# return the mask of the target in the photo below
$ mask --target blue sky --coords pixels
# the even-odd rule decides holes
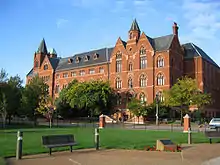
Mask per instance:
[[[12,76],[19,74],[25,81],[25,76],[29,71],[33,64],[33,59],[34,53],[44,36],[48,48],[55,48],[60,57],[66,57],[78,53],[98,48],[114,46],[119,36],[124,40],[127,40],[127,33],[134,18],[138,21],[140,29],[146,34],[151,37],[156,37],[171,34],[173,21],[177,22],[179,26],[179,35],[181,43],[192,42],[196,44],[200,47],[220,65],[220,0],[28,0],[0,0],[0,53],[0,68],[4,68]]]

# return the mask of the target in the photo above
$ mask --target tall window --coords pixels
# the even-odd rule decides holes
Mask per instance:
[[[145,103],[147,101],[146,97],[144,93],[141,93],[140,95],[140,99],[141,103]]]
[[[38,67],[38,61],[35,61],[35,67]]]
[[[67,78],[68,77],[68,73],[63,73],[63,78]]]
[[[47,70],[48,68],[48,64],[45,64],[44,66],[44,70]]]
[[[121,72],[122,68],[122,55],[119,51],[116,55],[116,72]]]
[[[164,58],[160,56],[159,58],[158,56],[157,63],[157,67],[164,67]]]
[[[141,56],[140,59],[140,69],[145,69],[147,65],[147,61],[146,56]]]
[[[122,87],[122,82],[120,78],[117,78],[116,81],[116,89],[121,89]]]
[[[60,78],[60,74],[57,74],[56,77],[56,79],[59,79]]]
[[[141,47],[140,51],[140,55],[145,55],[146,53],[146,49],[143,47]]]
[[[145,75],[141,75],[140,78],[140,87],[146,87],[147,82],[146,81],[146,76]]]
[[[160,73],[159,75],[158,73],[157,80],[157,85],[160,86],[164,85],[164,76]]]
[[[63,88],[67,88],[67,85],[69,84],[63,84]]]
[[[59,85],[56,85],[55,89],[55,93],[59,93],[60,92],[60,88]]]
[[[163,102],[165,99],[163,95],[162,91],[158,91],[160,92],[157,92],[159,97],[159,101]]]
[[[95,70],[93,69],[89,69],[89,74],[94,74],[95,72]]]
[[[132,78],[129,78],[128,81],[128,86],[129,88],[133,88],[133,85]]]
[[[76,72],[71,72],[71,77],[72,77],[76,76]]]
[[[104,68],[102,67],[99,68],[99,73],[104,73]]]
[[[80,77],[81,76],[85,75],[85,71],[84,70],[80,70],[79,73]]]
[[[128,67],[129,71],[131,71],[133,70],[133,66],[132,63],[129,63],[129,69]]]

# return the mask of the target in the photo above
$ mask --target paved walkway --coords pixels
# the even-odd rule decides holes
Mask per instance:
[[[35,155],[30,156],[26,156],[21,160],[17,161],[13,158],[7,160],[10,165],[45,165],[43,164],[50,165],[61,165],[59,164],[66,165],[114,165],[112,164],[121,165],[145,165],[143,164],[152,165],[168,165],[172,164],[185,165],[215,165],[220,164],[220,159],[215,159],[220,156],[220,144],[198,144],[200,145],[185,146],[183,152],[174,153],[172,152],[157,152],[129,150],[104,150],[96,151],[92,149],[88,150],[77,150],[72,153],[68,152],[61,152],[53,153],[52,157],[47,154]]]

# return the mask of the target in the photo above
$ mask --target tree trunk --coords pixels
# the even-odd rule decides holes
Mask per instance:
[[[6,120],[7,114],[4,114],[3,112],[2,116],[3,128],[5,128],[6,124]]]
[[[138,125],[139,123],[139,116],[137,116],[138,118]]]

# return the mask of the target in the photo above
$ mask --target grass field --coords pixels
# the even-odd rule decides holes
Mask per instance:
[[[140,130],[136,130],[116,129],[111,128],[107,129],[100,130],[100,137],[101,147],[104,148],[138,149],[144,149],[145,146],[154,146],[157,139],[166,138],[170,139],[174,142],[178,144],[187,143],[187,134],[180,132],[160,131]],[[76,148],[74,149],[93,148],[94,146],[94,128],[81,128],[53,128],[52,129],[46,128],[35,128],[37,129],[30,128],[26,128],[22,129],[24,133],[23,138],[23,153],[24,155],[28,154],[32,154],[48,152],[48,149],[44,148],[41,143],[41,139],[42,135],[61,134],[74,134],[76,140],[79,144],[73,148]],[[7,130],[0,130],[0,157],[15,156],[16,144],[16,139],[17,139],[16,135],[17,129],[9,129]],[[204,143],[209,141],[202,133],[193,133],[192,138],[193,136],[193,143]],[[58,148],[53,150],[65,150],[70,148]]]
[[[5,165],[5,162],[3,158],[1,156],[0,158],[0,165]]]

